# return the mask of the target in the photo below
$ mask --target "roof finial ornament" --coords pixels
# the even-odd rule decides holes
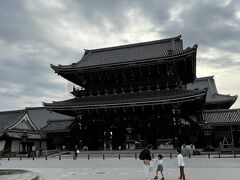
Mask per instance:
[[[87,55],[90,51],[91,50],[85,49],[84,48],[85,53],[84,51],[84,55]]]

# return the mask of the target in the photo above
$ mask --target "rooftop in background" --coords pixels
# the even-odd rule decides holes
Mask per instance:
[[[220,109],[216,110],[207,110],[203,112],[203,121],[207,124],[209,124],[215,126],[232,125],[240,124],[240,109]]]
[[[70,119],[71,117],[60,114],[53,112],[48,111],[45,107],[36,107],[30,108],[32,107],[27,107],[27,108],[19,110],[11,111],[4,111],[0,112],[0,131],[7,129],[10,127],[11,127],[21,120],[26,113],[28,114],[30,119],[34,125],[35,125],[38,130],[47,125],[47,122],[50,120],[63,120]]]
[[[47,125],[41,129],[41,131],[48,132],[68,132],[70,131],[70,127],[74,120],[72,119],[69,119],[65,120],[59,120],[49,121]]]
[[[207,108],[205,109],[229,109],[234,103],[237,100],[238,96],[236,95],[232,96],[230,95],[226,95],[220,94],[218,93],[214,78],[214,76],[208,76],[206,77],[196,78],[194,82],[192,83],[188,83],[187,85],[187,89],[192,90],[196,89],[201,90],[206,88],[208,89],[207,94],[205,107]]]

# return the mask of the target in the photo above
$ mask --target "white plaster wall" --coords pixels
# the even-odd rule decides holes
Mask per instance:
[[[47,149],[46,142],[47,141],[42,141],[41,144],[41,148],[43,151]]]
[[[22,145],[20,141],[21,140],[12,140],[11,147],[11,152],[15,152],[19,153],[17,152],[22,152]],[[36,149],[36,150],[38,149],[39,151],[41,147],[42,150],[46,150],[46,141],[42,141],[40,145],[40,141],[39,140],[35,140],[34,143],[34,145]]]
[[[19,152],[19,145],[20,141],[18,140],[12,140],[11,148],[11,152]]]
[[[38,149],[39,151],[40,147],[40,142],[38,141],[34,141],[34,145],[36,150]]]

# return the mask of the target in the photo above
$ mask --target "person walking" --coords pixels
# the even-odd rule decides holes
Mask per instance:
[[[78,155],[78,150],[77,145],[75,145],[74,152],[75,157],[74,158],[76,159]]]
[[[156,158],[157,164],[156,174],[154,178],[154,179],[158,179],[158,172],[160,172],[162,177],[161,180],[164,180],[163,169],[163,160],[162,162],[163,156],[160,154],[159,153],[157,160]]]
[[[179,170],[180,168],[180,177],[177,179],[181,180],[185,180],[184,165],[185,167],[185,165],[182,154],[181,155],[181,150],[179,149],[177,150],[178,154],[177,159]]]
[[[143,155],[144,153],[143,158],[144,156],[143,160],[144,168],[144,172],[146,180],[151,180],[149,172],[150,165],[150,161],[152,160],[150,149],[151,151],[153,147],[150,143],[149,146],[148,144],[144,150],[143,151]]]

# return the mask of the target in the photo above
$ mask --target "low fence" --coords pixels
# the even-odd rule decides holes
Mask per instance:
[[[47,160],[52,159],[56,159],[56,158],[60,160],[65,159],[70,159],[74,160],[81,159],[89,159],[87,160],[94,159],[103,159],[101,160],[110,159],[118,159],[129,158],[136,159],[137,161],[140,151],[136,152],[132,152],[122,151],[124,152],[118,151],[120,152],[108,151],[92,152],[84,151],[80,151],[80,152],[77,156],[73,155],[73,151],[69,154],[64,154],[64,152],[54,155],[56,156],[51,155],[49,158],[49,156],[45,156],[37,157],[33,156],[28,158],[24,156],[15,156],[7,155],[6,158],[9,162],[12,159],[17,159],[21,160],[26,159],[30,159],[34,160],[37,158],[39,158]],[[193,155],[192,153],[184,154],[185,158],[189,158],[190,159],[196,157],[202,157],[210,159],[211,158],[239,158],[240,156],[240,151],[236,151],[232,150],[234,151],[221,151],[207,152],[203,152],[202,151],[200,155]],[[152,154],[152,158],[157,157],[158,154],[162,154],[165,158],[169,158],[171,159],[176,157],[178,153],[172,152],[168,152],[154,151]]]

